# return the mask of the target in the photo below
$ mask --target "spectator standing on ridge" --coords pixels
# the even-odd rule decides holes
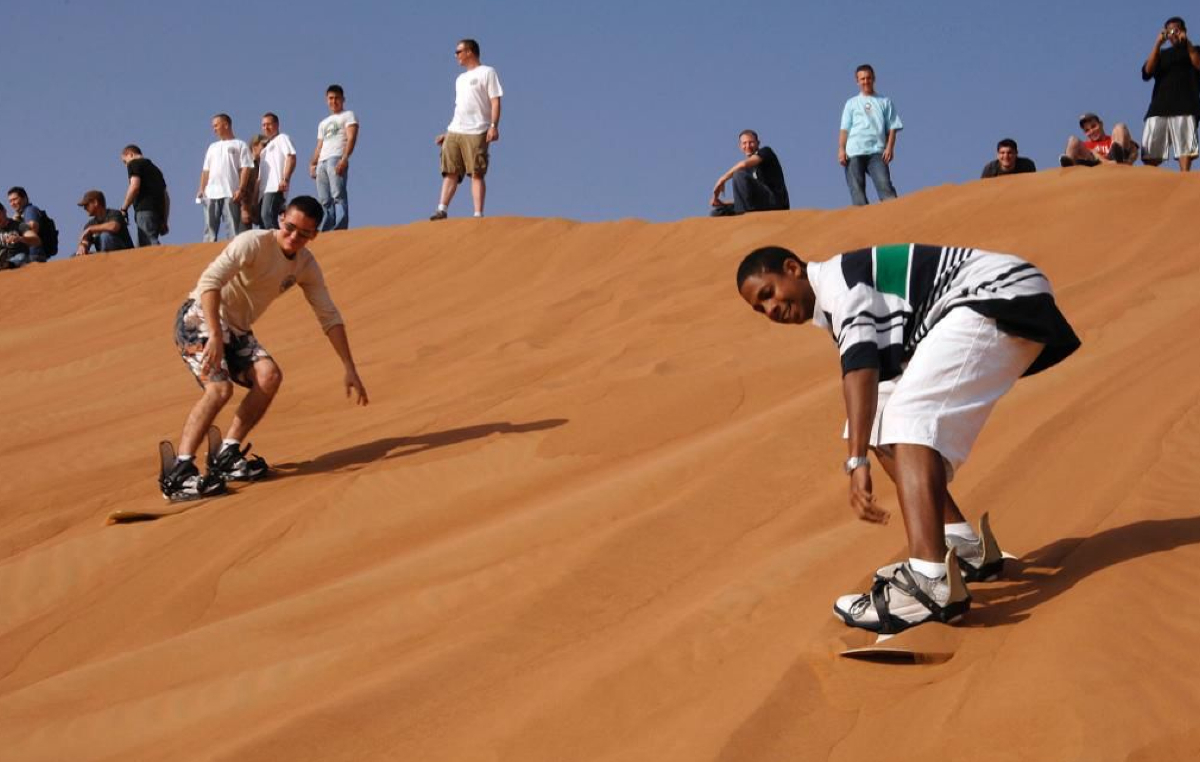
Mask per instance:
[[[120,211],[127,216],[130,206],[134,208],[134,222],[137,232],[137,243],[138,247],[155,246],[160,244],[159,236],[168,234],[169,196],[164,178],[158,167],[150,160],[144,157],[140,148],[132,143],[123,149],[121,159],[127,169],[129,185]]]
[[[82,231],[75,256],[83,256],[89,254],[92,247],[98,252],[110,252],[134,248],[128,229],[128,221],[125,214],[117,210],[107,208],[105,196],[100,190],[88,190],[78,204],[89,216]]]
[[[249,148],[245,142],[235,138],[232,128],[232,120],[229,115],[222,113],[212,117],[212,129],[218,140],[209,145],[205,157],[197,197],[205,206],[205,225],[203,241],[208,242],[216,241],[223,219],[226,227],[226,237],[231,238],[242,231],[241,202],[247,191],[250,170],[253,166],[253,159]]]
[[[1157,36],[1154,47],[1141,71],[1143,81],[1155,80],[1151,100],[1145,116],[1142,144],[1142,160],[1145,165],[1157,166],[1169,158],[1169,152],[1173,150],[1182,172],[1189,172],[1193,158],[1197,155],[1197,120],[1200,116],[1200,78],[1196,72],[1200,67],[1200,52],[1188,39],[1184,20],[1178,17],[1171,17]],[[1172,45],[1165,50],[1161,47],[1168,42]]]
[[[440,169],[443,180],[437,209],[430,219],[435,221],[446,219],[448,206],[464,176],[470,175],[475,218],[483,216],[486,193],[485,175],[488,169],[489,145],[499,140],[499,128],[503,90],[495,68],[480,63],[480,49],[476,40],[464,38],[456,44],[454,52],[458,63],[467,70],[457,77],[455,85],[455,107],[453,117],[445,133],[437,136],[434,142],[441,147]]]
[[[865,186],[865,175],[870,175],[880,201],[895,198],[897,194],[891,180],[889,166],[894,158],[896,138],[904,126],[890,99],[877,94],[875,90],[875,73],[871,65],[865,64],[857,68],[855,77],[861,92],[847,101],[843,109],[839,139],[838,160],[844,169],[853,205],[868,205]]]
[[[791,208],[783,172],[779,160],[771,148],[760,145],[759,136],[754,130],[746,129],[739,134],[739,148],[747,158],[734,165],[720,177],[714,187],[711,202],[713,216],[725,216],[759,211],[786,210]],[[733,203],[722,201],[726,183],[732,180]]]
[[[1006,138],[999,141],[997,145],[997,158],[986,164],[981,173],[981,179],[991,178],[1005,175],[1036,172],[1036,167],[1034,162],[1028,158],[1020,157],[1016,141],[1010,138]]]
[[[324,209],[324,219],[322,231],[335,230],[344,230],[348,228],[348,181],[349,159],[356,145],[359,126],[354,112],[344,109],[345,98],[343,87],[333,83],[327,88],[326,99],[330,114],[318,124],[318,139],[310,165],[310,175],[315,179],[318,199]],[[335,217],[338,205],[341,209],[341,217]]]
[[[20,222],[7,216],[7,210],[0,204],[0,270],[7,269],[14,269],[32,261],[28,255],[30,248],[41,247],[41,241],[29,222]]]
[[[31,262],[44,262],[49,258],[43,247],[41,237],[43,232],[42,227],[45,217],[44,212],[37,207],[30,203],[26,190],[20,186],[14,186],[9,189],[7,193],[9,204],[14,213],[14,219],[17,224],[24,223],[28,228],[39,240],[37,244],[23,248],[10,262],[10,266],[14,267]]]
[[[1113,162],[1121,164],[1133,164],[1138,156],[1138,145],[1133,140],[1127,127],[1122,122],[1116,125],[1111,136],[1106,134],[1103,123],[1095,113],[1089,112],[1082,115],[1079,120],[1080,127],[1084,134],[1085,140],[1081,141],[1076,136],[1069,136],[1065,152],[1060,158],[1060,164],[1064,167],[1076,165],[1095,166],[1103,162]]]
[[[243,231],[262,227],[259,186],[260,182],[261,153],[267,142],[266,135],[258,134],[251,140],[250,147],[253,163],[248,177],[246,194],[241,205],[241,218]]]
[[[296,151],[288,135],[279,132],[279,117],[271,111],[262,116],[261,127],[267,141],[260,158],[259,169],[259,187],[261,195],[261,205],[260,214],[263,227],[267,229],[279,229],[279,218],[283,211],[290,186],[290,181],[296,165]]]

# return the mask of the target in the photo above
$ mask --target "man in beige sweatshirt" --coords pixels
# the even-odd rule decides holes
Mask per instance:
[[[346,396],[354,389],[357,405],[368,405],[368,397],[353,360],[343,320],[326,287],[319,264],[305,245],[317,236],[323,216],[321,204],[310,196],[294,197],[280,216],[279,229],[247,231],[235,237],[205,271],[175,317],[175,339],[182,357],[204,391],[186,420],[174,467],[163,476],[160,486],[165,497],[172,500],[194,499],[223,491],[224,481],[263,479],[269,469],[262,457],[247,459],[241,443],[265,413],[282,383],[281,369],[255,338],[250,328],[276,298],[298,284],[344,367]],[[197,448],[218,414],[232,396],[234,383],[250,389],[237,410],[222,446],[207,475],[201,476],[194,459]]]

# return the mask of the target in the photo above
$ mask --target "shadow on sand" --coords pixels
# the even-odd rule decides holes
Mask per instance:
[[[276,464],[272,467],[284,476],[293,476],[329,472],[348,469],[375,461],[411,455],[496,434],[519,434],[546,430],[564,425],[569,419],[547,419],[517,424],[507,422],[489,423],[411,436],[385,438],[368,443],[326,453],[308,461]]]
[[[1091,574],[1136,558],[1185,546],[1200,543],[1200,516],[1182,518],[1140,521],[1105,530],[1089,537],[1063,538],[1008,562],[1003,582],[973,586],[974,603],[964,625],[969,627],[989,627],[1015,623],[1026,619],[1032,609],[1057,597]]]

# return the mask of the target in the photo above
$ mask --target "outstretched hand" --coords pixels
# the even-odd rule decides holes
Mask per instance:
[[[355,371],[347,371],[344,382],[345,386],[345,393],[348,400],[351,396],[352,389],[356,392],[355,404],[361,406],[369,405],[369,401],[366,389],[358,375]]]
[[[860,519],[871,523],[886,524],[890,517],[889,512],[880,507],[873,493],[873,487],[869,467],[859,467],[850,476],[849,498],[851,507]]]

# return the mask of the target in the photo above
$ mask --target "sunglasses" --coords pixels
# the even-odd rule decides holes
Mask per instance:
[[[296,234],[305,240],[314,240],[318,233],[316,230],[307,230],[299,227],[288,221],[282,221],[282,226],[285,232],[289,234]]]

